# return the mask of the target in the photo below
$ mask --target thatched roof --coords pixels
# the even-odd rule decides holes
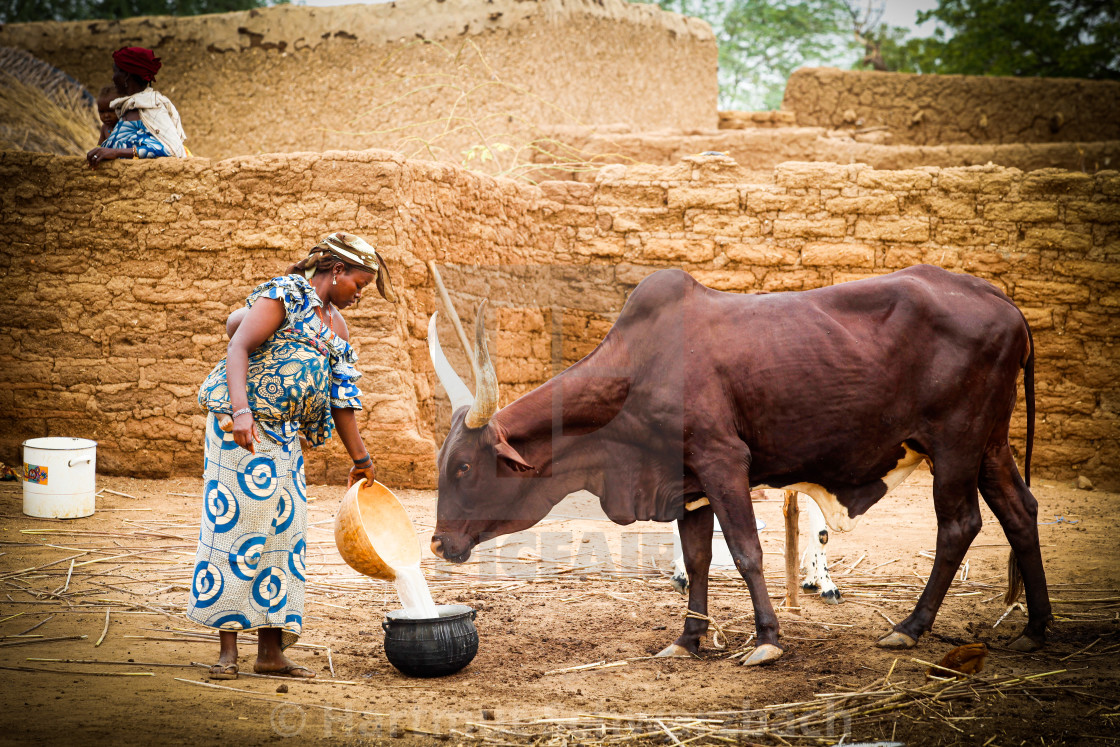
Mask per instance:
[[[95,100],[82,85],[65,73],[22,50],[0,46],[0,150],[20,150],[65,155],[83,155],[97,144],[99,125]]]

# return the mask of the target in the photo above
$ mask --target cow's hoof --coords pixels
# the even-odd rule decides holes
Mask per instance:
[[[917,645],[917,641],[913,638],[905,634],[893,630],[892,632],[878,641],[876,645],[881,648],[890,649],[908,649],[913,648]]]
[[[1009,649],[1019,652],[1027,653],[1039,650],[1044,647],[1044,642],[1032,638],[1024,633],[1019,636],[1008,645]]]
[[[819,586],[815,583],[809,582],[803,582],[801,585],[802,590],[806,591],[815,592],[819,590]]]
[[[656,655],[655,658],[691,658],[692,654],[685,648],[679,644],[673,643],[668,646]]]
[[[820,596],[821,600],[829,604],[839,604],[842,600],[842,593],[837,589],[831,589],[833,590],[822,591],[819,596]]]
[[[770,663],[780,658],[783,652],[778,646],[771,644],[762,644],[755,649],[753,653],[741,662],[745,666],[756,666]]]

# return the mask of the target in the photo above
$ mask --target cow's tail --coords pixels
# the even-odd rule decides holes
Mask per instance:
[[[1034,371],[1035,349],[1029,324],[1026,324],[1030,349],[1023,366],[1024,372],[1024,389],[1027,413],[1027,429],[1024,468],[1024,475],[1025,483],[1029,487],[1031,483],[1030,473],[1035,425],[1035,392]]]
[[[1008,588],[1004,598],[1005,606],[1010,606],[1016,603],[1023,590],[1024,586],[1020,568],[1013,549],[1009,552],[1008,565]]]
[[[1030,487],[1030,468],[1032,456],[1035,425],[1035,403],[1034,370],[1035,349],[1030,328],[1024,317],[1024,323],[1027,329],[1029,346],[1029,352],[1023,364],[1024,376],[1024,390],[1027,412],[1027,428],[1024,464],[1024,478],[1026,485]],[[1005,605],[1010,606],[1017,601],[1023,590],[1023,581],[1020,568],[1013,549],[1009,552],[1008,565],[1008,589],[1004,598]]]

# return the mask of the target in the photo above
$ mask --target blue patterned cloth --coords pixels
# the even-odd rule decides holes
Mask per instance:
[[[280,440],[289,439],[297,430],[302,431],[312,448],[329,440],[334,426],[330,408],[361,409],[360,392],[355,383],[361,375],[355,367],[357,357],[350,345],[326,326],[314,311],[323,304],[308,281],[302,275],[289,275],[272,279],[256,288],[246,300],[249,307],[260,297],[282,300],[285,307],[285,321],[277,331],[249,357],[247,375],[248,404],[258,424]],[[226,381],[226,363],[223,359],[203,382],[198,398],[199,404],[209,412],[231,414]]]
[[[265,628],[280,628],[282,648],[292,645],[302,633],[305,587],[305,563],[307,520],[306,488],[303,456],[298,438],[281,441],[264,432],[253,454],[237,445],[231,433],[222,431],[212,413],[206,423],[203,511],[198,548],[196,552],[187,615],[195,623],[221,630],[245,632]]]
[[[304,570],[307,518],[304,461],[298,435],[301,431],[313,447],[326,442],[334,429],[331,408],[361,409],[356,357],[351,346],[322,322],[314,310],[323,305],[310,283],[300,274],[274,278],[255,289],[246,300],[249,307],[259,298],[279,299],[284,305],[286,318],[278,330],[250,355],[246,380],[249,404],[261,435],[253,454],[235,443],[232,433],[221,431],[216,413],[230,414],[225,359],[214,368],[200,387],[198,402],[210,412],[206,424],[203,514],[187,613],[192,621],[221,630],[250,631],[262,628],[281,628],[282,647],[291,646],[302,632],[305,587]]]
[[[136,145],[139,158],[150,158],[165,157],[173,155],[166,148],[154,135],[149,132],[140,120],[131,121],[120,119],[101,146],[108,148],[131,149]]]

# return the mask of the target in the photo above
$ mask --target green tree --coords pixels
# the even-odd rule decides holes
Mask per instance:
[[[940,0],[937,9],[918,13],[918,21],[936,20],[940,24],[931,39],[926,40],[920,55],[923,72],[988,75],[1101,78],[1120,79],[1120,5],[1114,0]]]
[[[786,81],[795,69],[808,65],[835,64],[837,60],[850,60],[853,46],[846,7],[841,0],[658,0],[663,9],[703,19],[712,26],[719,48],[720,107],[727,109],[775,109],[780,106]]]
[[[39,21],[57,21],[99,19],[119,19],[129,17],[153,15],[174,15],[183,16],[244,10],[276,4],[267,0],[0,0],[0,23],[9,23]]]

